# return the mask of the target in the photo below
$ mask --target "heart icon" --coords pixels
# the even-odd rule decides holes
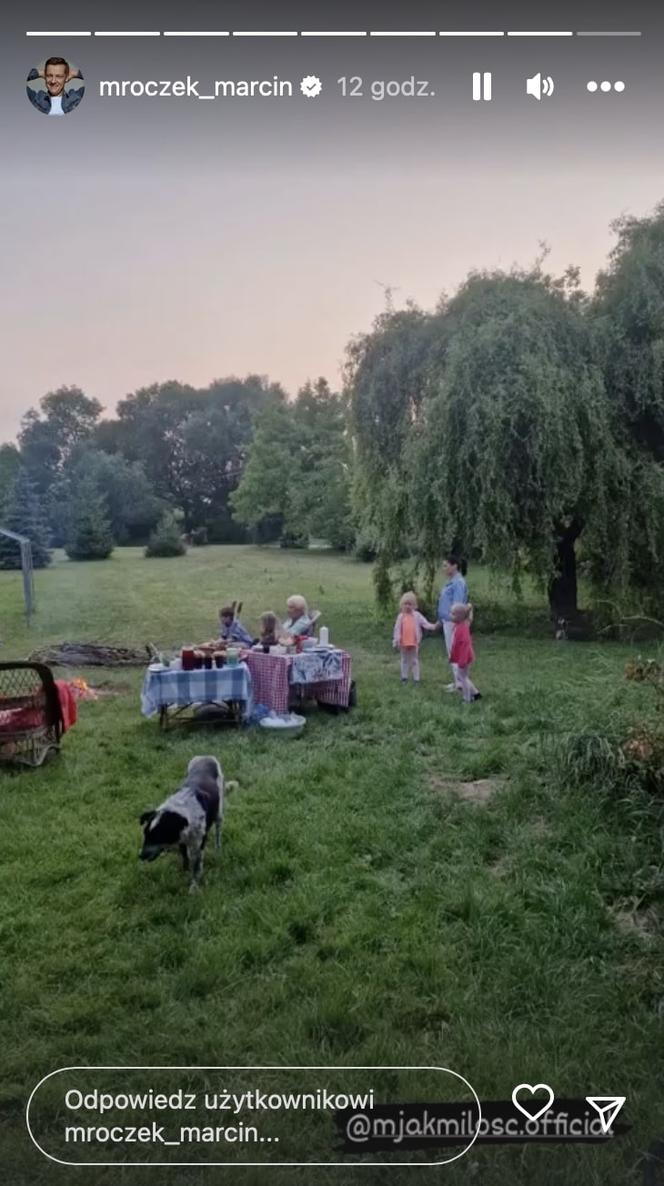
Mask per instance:
[[[512,1102],[515,1107],[530,1120],[536,1121],[550,1108],[554,1101],[554,1095],[553,1091],[549,1085],[542,1083],[535,1084],[534,1086],[526,1083],[521,1083],[515,1087],[512,1093]],[[547,1101],[535,1111],[527,1109],[517,1098],[520,1092],[528,1092],[532,1095],[539,1091],[546,1092],[548,1096]]]

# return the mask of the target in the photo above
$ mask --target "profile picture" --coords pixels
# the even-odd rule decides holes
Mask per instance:
[[[27,77],[26,89],[29,100],[36,109],[45,115],[56,116],[67,115],[79,105],[84,94],[84,83],[82,73],[76,64],[61,56],[51,56],[40,65],[31,69]]]

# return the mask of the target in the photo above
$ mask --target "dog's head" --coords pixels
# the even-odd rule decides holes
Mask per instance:
[[[211,778],[220,785],[222,780],[222,771],[219,762],[216,757],[209,755],[205,756],[194,756],[188,764],[187,773],[188,777],[201,778]]]
[[[170,810],[151,810],[143,813],[140,818],[140,822],[143,828],[143,844],[138,858],[144,861],[153,861],[163,852],[178,846],[181,841],[182,834],[188,825],[187,819],[177,812]]]

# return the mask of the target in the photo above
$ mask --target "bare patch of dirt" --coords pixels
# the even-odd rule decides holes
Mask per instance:
[[[650,907],[642,910],[634,910],[624,909],[614,910],[613,914],[618,928],[624,935],[636,935],[646,939],[651,939],[661,930],[661,923],[657,912],[654,908]]]
[[[443,777],[431,774],[429,782],[433,790],[452,794],[456,797],[466,802],[479,803],[487,803],[493,795],[505,785],[505,780],[491,778],[468,781],[461,781],[457,779]]]

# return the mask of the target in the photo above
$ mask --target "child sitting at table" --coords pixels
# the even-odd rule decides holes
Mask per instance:
[[[266,611],[259,617],[260,629],[260,633],[257,645],[261,647],[269,647],[278,645],[278,616],[271,611]]]
[[[244,627],[236,615],[235,606],[225,606],[221,608],[219,615],[219,641],[238,643],[245,646],[251,646],[253,642],[253,638],[250,634]]]
[[[294,639],[308,637],[312,632],[313,625],[305,598],[300,595],[291,595],[287,601],[287,617],[281,628],[282,637],[289,639]]]

